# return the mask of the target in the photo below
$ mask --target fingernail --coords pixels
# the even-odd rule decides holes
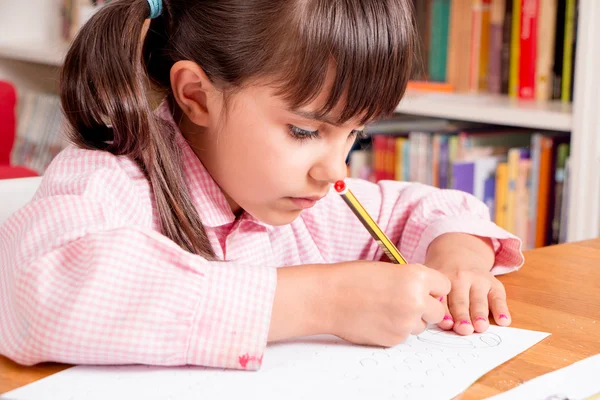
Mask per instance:
[[[471,322],[470,321],[465,319],[466,320],[462,320],[461,319],[460,324],[471,325]]]
[[[483,321],[487,321],[488,320],[484,317],[480,316],[476,318],[475,321],[481,321],[479,320]]]
[[[449,315],[445,315],[443,319],[444,320],[448,320],[453,321],[453,318]]]
[[[443,296],[438,299],[440,300],[438,301],[443,302]]]
[[[508,316],[504,314],[499,314],[499,319],[505,318],[503,319],[508,319]]]

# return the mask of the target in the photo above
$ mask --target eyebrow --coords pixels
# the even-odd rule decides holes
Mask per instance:
[[[331,125],[338,126],[339,126],[339,124],[324,116],[320,116],[315,112],[311,111],[297,110],[292,110],[293,113],[302,118],[314,120],[326,123]]]
[[[292,109],[291,112],[298,116],[303,118],[317,121],[326,123],[338,127],[342,125],[330,119],[325,116],[319,116],[317,112],[311,111],[307,111],[296,109]],[[365,128],[361,129],[356,129],[353,131],[363,132]]]

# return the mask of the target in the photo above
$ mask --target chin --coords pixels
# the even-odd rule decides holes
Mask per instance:
[[[301,212],[301,210],[297,210],[293,211],[277,211],[265,213],[266,215],[254,216],[259,220],[264,223],[273,226],[282,226],[290,224],[296,219],[297,219]]]

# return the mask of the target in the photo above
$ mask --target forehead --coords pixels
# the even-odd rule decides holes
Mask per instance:
[[[266,82],[256,82],[250,90],[249,94],[254,97],[263,101],[267,101],[273,106],[279,109],[293,113],[302,118],[316,120],[336,126],[351,126],[355,127],[364,125],[372,122],[373,118],[364,122],[366,111],[342,121],[341,116],[347,104],[349,90],[343,90],[337,102],[331,109],[324,112],[332,91],[335,78],[333,74],[330,70],[321,89],[310,99],[302,104],[298,105],[294,104],[285,93],[281,91],[281,86],[277,86]]]
[[[228,102],[230,110],[235,110],[236,113],[242,113],[249,116],[253,114],[258,117],[264,112],[277,115],[285,115],[285,117],[294,117],[326,123],[333,126],[354,129],[361,127],[371,122],[370,120],[365,123],[361,123],[364,114],[354,117],[340,123],[340,116],[344,108],[347,94],[341,96],[340,101],[328,112],[324,115],[321,111],[326,103],[329,93],[325,88],[312,100],[305,103],[297,107],[279,93],[279,88],[269,84],[254,82],[256,83],[248,84],[233,93]]]

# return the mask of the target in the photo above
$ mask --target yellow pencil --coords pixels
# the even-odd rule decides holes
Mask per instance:
[[[407,264],[406,260],[395,246],[385,234],[360,203],[351,191],[347,187],[344,181],[339,180],[335,183],[334,188],[340,195],[353,212],[358,218],[391,261],[392,262],[398,264]]]

